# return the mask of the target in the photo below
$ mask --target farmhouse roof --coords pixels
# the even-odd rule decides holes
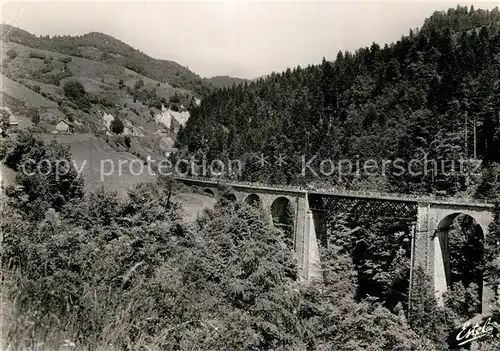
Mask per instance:
[[[19,123],[15,117],[15,116],[11,114],[9,118],[9,124],[12,125],[18,125]]]
[[[58,124],[61,122],[63,122],[69,126],[73,126],[73,123],[66,120],[67,119],[62,118],[61,117],[57,123]]]

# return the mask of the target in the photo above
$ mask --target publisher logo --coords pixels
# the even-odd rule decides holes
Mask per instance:
[[[479,323],[473,324],[469,322],[465,323],[462,327],[460,332],[456,336],[457,345],[459,346],[470,343],[471,341],[479,339],[484,337],[488,335],[491,335],[495,328],[491,320],[490,316],[482,325]]]

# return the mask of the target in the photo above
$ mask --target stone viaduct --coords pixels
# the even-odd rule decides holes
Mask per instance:
[[[433,280],[436,296],[439,303],[443,304],[443,294],[447,291],[450,281],[448,242],[448,231],[455,217],[461,214],[471,216],[481,228],[485,237],[488,232],[488,228],[493,219],[494,204],[467,200],[393,194],[350,191],[341,191],[333,189],[316,189],[304,187],[284,186],[274,186],[258,183],[189,177],[176,177],[177,180],[189,186],[196,186],[211,196],[217,196],[222,188],[230,189],[230,194],[224,195],[231,200],[261,207],[270,220],[289,227],[298,262],[301,279],[307,281],[321,278],[319,250],[321,238],[326,235],[325,213],[333,207],[338,208],[353,201],[361,201],[398,216],[410,212],[414,219],[411,258],[412,271],[418,267],[423,268]],[[484,314],[488,312],[495,294],[483,285],[482,307]],[[291,212],[292,221],[287,222],[285,216]],[[367,206],[366,211],[371,209]]]

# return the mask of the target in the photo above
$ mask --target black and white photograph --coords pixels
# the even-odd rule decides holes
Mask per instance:
[[[500,5],[499,1],[275,0],[152,0],[32,1],[2,0],[0,10],[0,351],[500,351]]]

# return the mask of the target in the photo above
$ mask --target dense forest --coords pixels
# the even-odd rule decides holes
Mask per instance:
[[[496,8],[490,11],[458,6],[445,12],[437,12],[427,19],[421,28],[413,30],[395,43],[360,48],[354,52],[339,52],[334,62],[323,59],[322,64],[290,69],[253,82],[218,90],[203,99],[201,106],[192,110],[190,119],[178,136],[178,146],[185,151],[209,159],[239,159],[245,162],[243,179],[276,183],[305,183],[314,181],[354,188],[367,188],[408,193],[438,192],[450,195],[461,194],[488,197],[493,193],[490,182],[496,164],[500,161],[499,147],[500,119],[500,11]],[[362,163],[367,160],[443,160],[445,171],[432,174],[392,176],[390,171],[386,178],[364,176],[318,177],[309,173],[301,177],[302,155],[308,160],[317,155],[312,165],[318,169],[320,160],[356,159]],[[272,161],[280,153],[286,155],[287,164],[280,167],[272,164],[264,168],[253,162],[261,153]],[[480,160],[483,176],[472,171],[452,173],[458,168],[459,159],[475,165]]]

